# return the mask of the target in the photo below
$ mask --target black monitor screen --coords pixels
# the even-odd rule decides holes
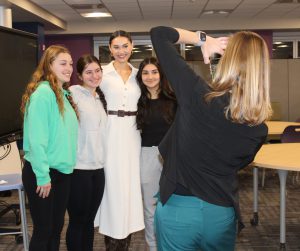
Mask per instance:
[[[37,51],[38,47],[37,40],[37,36],[29,33],[23,32],[17,30],[0,27],[0,144],[8,142],[15,139],[22,132],[22,119],[20,111],[21,99],[27,84],[37,64]]]

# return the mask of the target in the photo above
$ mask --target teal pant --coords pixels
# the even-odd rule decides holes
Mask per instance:
[[[156,209],[155,218],[155,223],[158,251],[234,251],[236,234],[236,219],[233,207],[224,207],[208,203],[194,196],[182,196],[173,194],[164,206],[159,201]]]

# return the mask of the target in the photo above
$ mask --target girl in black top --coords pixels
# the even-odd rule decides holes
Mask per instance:
[[[185,30],[166,27],[156,27],[151,30],[151,39],[159,61],[175,93],[178,104],[176,116],[173,124],[167,135],[158,146],[164,160],[164,166],[160,182],[160,196],[161,202],[157,205],[155,221],[159,250],[220,250],[224,251],[234,250],[236,218],[240,219],[238,196],[237,172],[252,162],[257,152],[265,140],[267,133],[267,128],[264,122],[271,114],[269,94],[269,58],[268,49],[263,39],[258,35],[252,32],[238,32],[230,38],[213,38],[206,35],[206,42],[200,40],[199,32],[190,32]],[[209,63],[209,58],[214,52],[223,55],[216,69],[212,83],[208,84],[192,70],[171,44],[176,43],[183,43],[202,44],[201,48],[205,63]]]
[[[142,141],[141,162],[141,182],[144,208],[145,224],[145,235],[146,241],[149,247],[150,251],[157,251],[153,220],[157,200],[154,196],[158,193],[159,185],[159,180],[162,168],[162,164],[157,147],[168,130],[175,116],[176,103],[174,94],[166,80],[166,79],[156,58],[152,57],[143,60],[140,65],[136,78],[141,90],[141,96],[138,103],[137,125],[141,132]]]

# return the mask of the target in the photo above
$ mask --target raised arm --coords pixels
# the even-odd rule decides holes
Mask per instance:
[[[214,38],[207,35],[206,36],[206,40],[201,46],[201,48],[204,60],[204,63],[207,64],[210,62],[210,57],[215,53],[219,53],[217,54],[223,55],[225,49],[227,45],[228,39],[228,37],[224,37]],[[179,28],[175,28],[177,31],[179,35],[179,39],[178,39],[177,43],[193,44],[197,45],[199,42],[199,36],[197,32],[193,32]]]
[[[191,98],[194,93],[195,89],[194,90],[195,85],[201,83],[204,88],[207,88],[205,81],[193,71],[177,51],[173,44],[178,43],[187,43],[198,44],[199,40],[197,33],[177,28],[165,27],[161,26],[150,29],[152,43],[159,61],[166,76],[175,92],[179,105],[183,102],[190,102]],[[223,54],[227,39],[215,39],[209,36],[208,35],[206,41],[202,46],[202,51],[205,58],[205,63],[209,63],[209,56],[215,53]]]

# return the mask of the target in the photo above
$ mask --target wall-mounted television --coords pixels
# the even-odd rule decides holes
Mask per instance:
[[[5,144],[20,138],[22,131],[22,119],[20,111],[21,99],[27,84],[37,64],[37,52],[38,48],[37,35],[13,29],[2,27],[0,25],[0,145]]]

